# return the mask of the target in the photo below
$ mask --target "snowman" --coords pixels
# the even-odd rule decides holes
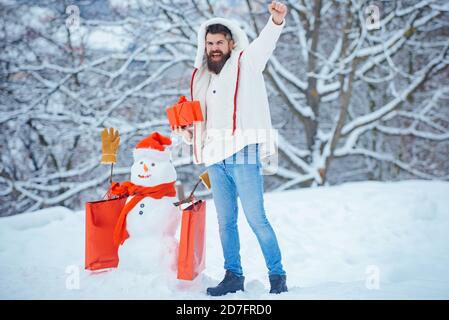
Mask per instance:
[[[139,142],[133,151],[134,162],[131,168],[131,181],[120,183],[112,183],[111,193],[117,195],[128,195],[126,203],[120,214],[114,233],[114,242],[119,245],[119,269],[146,274],[151,273],[172,272],[176,271],[177,245],[176,232],[179,220],[179,212],[173,204],[177,199],[176,195],[175,184],[177,177],[175,169],[172,163],[170,152],[165,147],[171,144],[171,139],[155,132]]]

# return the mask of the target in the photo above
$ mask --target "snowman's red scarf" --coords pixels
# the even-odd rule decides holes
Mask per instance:
[[[148,197],[156,199],[160,199],[165,196],[172,197],[176,196],[175,181],[150,187],[145,187],[136,185],[129,181],[121,183],[113,182],[108,192],[108,195],[115,195],[120,197],[125,196],[134,196],[125,205],[121,211],[114,232],[114,243],[117,245],[122,245],[129,235],[126,229],[126,218],[128,214],[143,198]]]

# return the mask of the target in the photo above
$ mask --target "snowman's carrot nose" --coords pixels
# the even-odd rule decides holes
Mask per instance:
[[[144,171],[147,172],[148,172],[148,168],[146,164],[144,164]]]

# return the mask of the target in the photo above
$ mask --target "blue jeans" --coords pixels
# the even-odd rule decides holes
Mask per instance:
[[[285,275],[281,261],[281,253],[275,233],[266,217],[263,199],[263,178],[261,174],[262,169],[259,157],[258,144],[252,144],[226,159],[207,167],[218,217],[219,231],[224,257],[224,268],[238,275],[243,275],[240,256],[240,245],[237,224],[238,209],[237,198],[239,196],[248,223],[255,234],[261,247],[269,275]]]

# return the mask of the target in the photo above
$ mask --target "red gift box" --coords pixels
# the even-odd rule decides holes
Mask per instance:
[[[191,101],[187,101],[186,96],[181,96],[179,99],[177,104],[166,109],[167,115],[171,129],[173,130],[175,126],[179,127],[190,126],[194,122],[199,122],[204,121],[203,115],[201,109],[200,102],[196,100]]]

